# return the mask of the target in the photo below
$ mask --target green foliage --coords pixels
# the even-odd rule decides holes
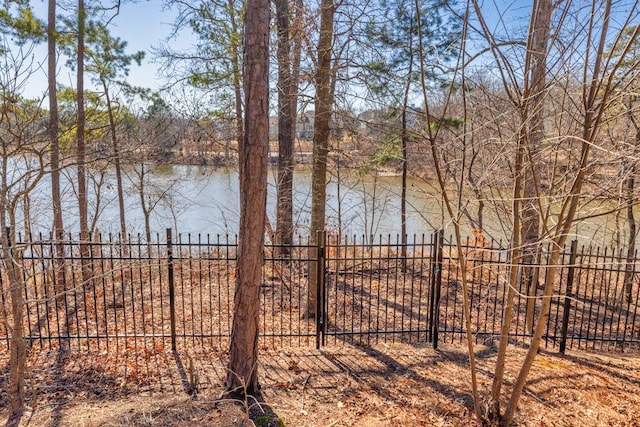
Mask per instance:
[[[139,66],[145,55],[145,51],[139,51],[132,54],[126,54],[126,48],[128,43],[120,38],[111,36],[108,30],[103,24],[94,21],[90,21],[87,26],[87,31],[85,52],[89,61],[86,66],[86,71],[108,81],[114,81],[120,77],[125,77],[129,75],[130,66],[134,63]]]
[[[2,112],[2,117],[12,122],[21,123],[34,122],[46,119],[46,113],[40,106],[40,102],[37,100],[27,99],[16,93],[8,93],[3,90],[0,94],[0,109]]]
[[[383,144],[376,154],[372,157],[372,163],[382,166],[392,161],[401,159],[400,142],[399,138],[395,138]]]
[[[147,110],[145,116],[148,118],[162,117],[170,115],[171,110],[169,106],[159,93],[153,93],[151,96],[151,104]]]
[[[192,86],[199,89],[208,89],[217,85],[222,81],[231,81],[234,75],[228,70],[224,71],[213,69],[208,70],[203,70],[197,73],[190,74],[187,78],[187,82]]]
[[[367,85],[376,96],[386,96],[394,100],[398,100],[407,83],[417,82],[420,75],[420,55],[418,50],[420,33],[422,37],[423,52],[428,80],[438,81],[444,78],[440,69],[454,55],[460,39],[460,22],[448,11],[455,6],[455,1],[443,0],[428,2],[421,2],[420,17],[421,32],[419,32],[414,0],[380,0],[380,9],[386,12],[377,22],[373,21],[367,26],[368,36],[378,53],[377,57],[368,62],[366,69],[368,78]]]
[[[38,101],[24,98],[18,93],[2,90],[0,94],[0,152],[2,157],[6,158],[17,154],[21,155],[26,153],[39,152],[44,148],[47,137],[46,127],[47,113],[41,107]]]
[[[95,143],[102,139],[107,135],[108,129],[108,114],[106,105],[102,97],[98,93],[90,91],[84,91],[85,103],[85,112],[86,116],[85,129],[85,138],[88,144]],[[61,149],[66,150],[70,150],[74,147],[76,139],[75,132],[77,122],[76,118],[77,110],[76,96],[77,92],[74,88],[66,87],[58,91],[59,115],[60,122],[59,123],[61,134],[59,140]]]
[[[382,139],[380,143],[377,144],[377,150],[370,159],[359,165],[356,170],[356,173],[361,176],[370,173],[372,168],[386,166],[391,162],[400,160],[402,159],[401,146],[401,141],[398,135],[388,135],[387,137]]]
[[[240,0],[212,0],[195,2],[191,5],[185,7],[180,1],[173,4],[182,10],[185,22],[197,39],[191,52],[179,52],[168,49],[163,53],[170,63],[181,66],[173,66],[172,71],[184,74],[180,76],[190,85],[195,88],[209,93],[216,109],[223,111],[225,116],[235,109],[235,90],[241,85],[244,30],[243,26],[245,10],[245,3]]]
[[[14,42],[20,45],[28,41],[34,41],[39,42],[44,40],[46,35],[46,25],[35,17],[31,9],[29,1],[23,0],[5,0],[0,7],[0,33],[11,35],[15,37]]]
[[[103,23],[95,21],[89,21],[86,26],[85,47],[85,71],[91,75],[97,83],[115,83],[123,87],[127,87],[134,91],[124,80],[129,74],[130,68],[133,64],[140,65],[145,56],[145,51],[139,51],[132,53],[126,53],[128,42],[120,38],[112,36],[107,28]],[[74,70],[77,63],[77,47],[76,43],[77,21],[73,20],[65,20],[66,31],[62,33],[59,39],[59,43],[69,58],[66,65]]]
[[[389,65],[388,63],[381,59],[377,59],[372,61],[367,64],[367,69],[371,71],[372,72],[384,73],[388,73],[390,72]]]
[[[605,54],[609,58],[616,59],[622,55],[629,44],[629,49],[624,58],[622,58],[620,70],[618,70],[617,77],[624,78],[628,73],[633,72],[637,75],[638,65],[637,63],[640,56],[640,41],[636,32],[637,26],[628,26],[622,32],[620,38],[615,40],[615,43],[611,44]]]
[[[262,404],[258,410],[262,413],[258,415],[256,412],[258,412],[257,408],[252,408],[249,412],[250,417],[254,424],[258,427],[284,427],[285,425],[284,421],[280,419],[270,406]]]

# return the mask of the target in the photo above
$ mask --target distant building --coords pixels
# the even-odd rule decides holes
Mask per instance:
[[[369,109],[362,112],[357,116],[358,124],[357,131],[360,136],[375,139],[387,135],[399,132],[401,128],[402,110],[398,108],[385,107],[380,109]],[[419,124],[419,117],[420,111],[409,105],[407,110],[406,121],[407,129],[416,129]]]
[[[298,116],[296,123],[296,139],[301,140],[313,140],[314,124],[314,111],[307,111]],[[269,136],[271,141],[276,141],[278,138],[278,116],[271,116],[269,119]]]
[[[369,138],[377,138],[399,129],[400,125],[400,110],[388,108],[365,110],[356,117],[347,112],[334,111],[330,125],[334,138],[341,138],[347,135],[352,136],[356,135]],[[309,110],[299,115],[296,122],[296,132],[295,136],[297,140],[312,141],[314,132],[314,110]],[[277,141],[278,135],[278,116],[270,116],[269,121],[269,135],[271,141]],[[411,129],[417,127],[419,110],[409,107],[407,114],[407,127]]]
[[[302,114],[299,115],[296,124],[296,138],[300,140],[312,140],[314,131],[314,110],[310,111],[306,111]]]

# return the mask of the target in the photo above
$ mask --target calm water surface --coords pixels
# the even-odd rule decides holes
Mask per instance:
[[[145,184],[147,202],[155,205],[151,215],[151,229],[162,234],[168,226],[182,233],[237,234],[239,215],[239,195],[238,172],[231,168],[216,168],[180,165],[167,165],[153,168]],[[346,172],[341,177],[331,176],[327,189],[327,225],[332,231],[342,227],[343,233],[361,235],[395,234],[400,232],[400,177],[362,176]],[[413,182],[408,192],[408,233],[430,233],[434,228],[442,226],[442,213],[436,198],[423,185]],[[113,170],[106,170],[100,185],[90,185],[90,208],[93,218],[97,215],[96,226],[103,233],[118,233],[119,224],[116,185]],[[310,219],[311,195],[311,172],[307,169],[297,169],[294,176],[294,219],[299,233],[307,235]],[[125,190],[126,220],[129,230],[134,233],[144,231],[144,220],[136,176],[132,169],[126,170],[124,182]],[[45,177],[31,197],[32,227],[37,230],[48,230],[51,226],[50,180]],[[78,230],[76,194],[74,187],[75,176],[67,175],[63,181],[63,200],[65,215],[65,229]],[[275,181],[276,169],[271,168],[268,177],[268,214],[271,222],[275,227],[276,195]]]
[[[145,183],[147,202],[154,205],[151,217],[151,227],[154,233],[164,233],[169,226],[181,233],[234,235],[238,230],[239,208],[238,172],[231,168],[217,168],[182,165],[165,165],[152,168]],[[367,236],[371,235],[394,236],[400,232],[400,177],[363,175],[350,171],[343,171],[341,176],[331,175],[327,188],[327,229],[334,231],[340,229],[347,235]],[[411,180],[408,189],[408,220],[407,229],[409,234],[429,234],[436,228],[444,227],[447,233],[454,233],[451,223],[444,214],[437,189],[427,182]],[[95,178],[90,188],[90,209],[98,230],[103,233],[119,233],[119,225],[116,185],[113,170],[107,169],[102,174],[95,170],[91,172]],[[307,168],[296,169],[294,177],[294,220],[298,233],[306,236],[309,232],[311,197],[311,171]],[[126,218],[129,233],[144,233],[144,219],[138,190],[139,182],[133,169],[125,169],[125,192]],[[32,229],[47,232],[51,227],[52,219],[49,177],[45,177],[31,196],[31,213]],[[613,215],[577,225],[573,232],[584,242],[609,242],[615,230]],[[509,217],[501,207],[488,202],[484,214],[485,232],[491,237],[502,239],[509,235]],[[77,210],[73,171],[68,171],[63,182],[63,199],[66,230],[78,231]],[[276,194],[275,183],[276,169],[269,169],[268,201],[267,206],[269,219],[275,228]],[[477,203],[472,200],[466,208],[470,215],[476,215]],[[462,222],[465,235],[470,232],[469,222],[463,217]]]

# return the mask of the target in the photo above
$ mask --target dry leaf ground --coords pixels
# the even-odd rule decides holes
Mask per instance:
[[[261,380],[264,400],[287,426],[397,426],[472,425],[469,373],[464,348],[450,343],[436,351],[427,346],[386,343],[367,348],[344,345],[327,347],[320,351],[308,348],[261,348]],[[63,359],[56,354],[32,355],[28,374],[29,408],[20,425],[48,426],[251,426],[246,410],[251,406],[257,425],[269,418],[260,416],[261,405],[250,402],[216,401],[222,391],[225,356],[213,353],[191,353],[192,371],[188,356],[162,351],[144,365],[123,359],[107,361],[105,354],[70,353]],[[543,350],[538,356],[524,393],[516,419],[519,426],[640,426],[640,356],[636,353],[604,353],[570,351],[564,356]],[[480,386],[485,392],[490,387],[495,351],[489,347],[480,347],[478,352]],[[506,392],[518,369],[526,350],[515,346],[510,348]],[[198,377],[198,395],[194,398],[186,394],[187,380]],[[7,368],[3,370],[2,387],[6,390]],[[6,406],[6,391],[1,392],[0,404]]]

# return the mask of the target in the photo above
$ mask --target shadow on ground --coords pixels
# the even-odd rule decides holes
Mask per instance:
[[[158,351],[148,355],[132,353],[112,357],[107,351],[88,353],[70,351],[63,356],[53,352],[31,355],[27,380],[29,412],[23,418],[21,425],[44,426],[256,426],[268,427],[286,425],[299,427],[340,426],[394,426],[468,425],[472,418],[467,356],[463,347],[449,346],[435,352],[429,345],[406,345],[398,343],[380,343],[370,347],[359,347],[346,344],[327,347],[320,351],[303,347],[261,346],[260,351],[260,370],[261,396],[238,399],[222,399],[227,357],[224,352],[209,350]],[[524,393],[519,420],[534,425],[635,425],[632,421],[640,418],[640,385],[637,374],[640,370],[640,357],[633,355],[590,354],[576,352],[563,356],[543,351],[538,358]],[[479,386],[488,390],[492,380],[490,372],[495,360],[494,348],[478,348]],[[508,391],[526,350],[511,346],[505,387]],[[0,374],[0,382],[6,382],[6,367]],[[6,403],[6,397],[0,391],[0,399]],[[0,423],[7,420],[0,415]]]

